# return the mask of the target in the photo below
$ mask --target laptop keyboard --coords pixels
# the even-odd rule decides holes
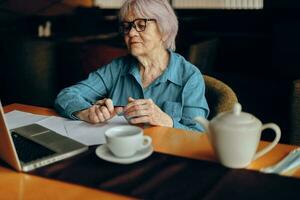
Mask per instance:
[[[26,138],[20,135],[15,132],[11,132],[12,137],[18,156],[21,161],[25,163],[42,158],[56,153],[56,152],[53,151],[45,147]]]

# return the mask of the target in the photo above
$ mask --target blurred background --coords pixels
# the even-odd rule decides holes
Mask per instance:
[[[228,84],[236,93],[244,111],[251,113],[264,122],[275,122],[282,128],[282,137],[281,142],[288,143],[296,142],[294,135],[299,132],[300,93],[297,89],[297,81],[300,76],[300,13],[300,2],[288,0],[170,0],[179,18],[179,31],[177,39],[177,52],[196,65],[203,73],[217,78]],[[122,38],[118,32],[118,9],[124,0],[0,0],[0,67],[0,97],[3,104],[20,103],[40,106],[51,107],[58,92],[63,88],[85,78],[89,72],[117,57],[127,53]],[[273,138],[272,134],[266,133],[265,139]]]

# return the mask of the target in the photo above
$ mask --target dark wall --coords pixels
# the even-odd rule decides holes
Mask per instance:
[[[56,94],[57,83],[56,62],[56,50],[55,43],[44,40],[30,40],[15,36],[13,37],[9,37],[2,41],[1,42],[1,48],[3,51],[1,54],[1,99],[5,105],[6,104],[16,102],[28,104],[49,106],[53,104],[53,100]]]

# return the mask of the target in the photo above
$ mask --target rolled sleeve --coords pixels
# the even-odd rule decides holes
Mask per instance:
[[[64,96],[64,91],[62,91],[58,96],[58,97],[55,102],[55,108],[61,116],[68,117],[68,118],[77,120],[78,119],[74,114],[74,113],[88,108],[92,105],[91,104],[85,101],[77,99],[72,98],[69,95],[67,96],[71,98],[67,98],[68,97]]]
[[[55,101],[54,107],[58,111],[60,115],[73,119],[78,119],[74,114],[74,113],[88,108],[95,102],[100,99],[105,97],[106,93],[106,85],[98,72],[92,72],[86,80],[80,82],[73,86],[63,89],[58,95]]]
[[[204,131],[204,128],[199,124],[194,121],[194,117],[201,116],[207,118],[209,113],[209,109],[205,96],[205,85],[204,80],[200,72],[196,73],[194,73],[188,81],[184,88],[182,95],[183,102],[182,115],[181,119],[178,123],[175,123],[174,127],[176,126],[180,126],[180,124],[182,124],[190,129],[202,132]]]
[[[183,129],[193,131],[204,132],[204,130],[202,126],[193,122],[194,121],[186,120],[182,123],[178,122],[180,121],[175,120],[171,117],[173,120],[173,128]],[[185,124],[190,124],[188,125],[183,125]],[[191,122],[188,122],[189,121]]]

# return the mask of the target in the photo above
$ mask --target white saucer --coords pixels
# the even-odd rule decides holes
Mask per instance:
[[[153,152],[153,147],[151,146],[144,150],[140,151],[137,152],[134,156],[126,158],[122,158],[114,156],[105,144],[98,146],[95,151],[97,156],[102,159],[110,162],[122,164],[130,164],[144,159],[150,156]]]

